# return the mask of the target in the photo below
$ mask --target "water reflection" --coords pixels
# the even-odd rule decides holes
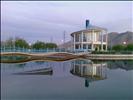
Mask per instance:
[[[52,75],[53,73],[53,69],[51,68],[42,68],[44,69],[39,69],[28,71],[27,71],[16,73],[13,74],[22,75]]]
[[[89,87],[89,83],[94,82],[92,81],[97,81],[106,79],[107,77],[107,71],[106,73],[107,67],[107,63],[102,63],[104,62],[100,63],[95,63],[89,60],[85,59],[79,59],[81,60],[76,60],[72,61],[71,65],[72,67],[71,71],[70,69],[71,74],[75,75],[76,76],[85,78],[85,87]]]
[[[42,65],[46,62],[42,61],[35,61],[35,63],[39,65]]]
[[[123,98],[126,100],[132,100],[132,89],[133,85],[132,83],[133,77],[132,79],[133,71],[133,61],[108,61],[104,62],[98,61],[92,61],[85,59],[77,59],[75,60],[68,61],[62,62],[51,62],[47,61],[43,62],[28,62],[24,64],[10,64],[4,63],[1,64],[2,88],[2,100],[20,100],[21,97],[24,100],[35,100],[33,99],[40,100],[65,100],[64,98],[72,100],[84,100],[96,99],[99,100],[106,100],[110,99],[111,100],[115,99],[122,100]],[[20,73],[20,75],[17,75],[13,73]],[[90,88],[85,88],[88,87]]]
[[[21,75],[44,75],[44,77],[48,75],[49,75],[55,78],[56,77],[68,77],[73,75],[77,77],[84,78],[85,82],[84,81],[85,87],[89,87],[90,83],[98,81],[107,79],[107,70],[117,69],[119,68],[123,70],[130,71],[128,70],[133,70],[133,61],[102,61],[104,62],[98,61],[93,61],[86,59],[77,59],[75,60],[68,61],[62,62],[50,62],[46,61],[30,62],[18,64],[2,64],[2,73],[9,72],[12,74],[13,73]]]
[[[26,63],[19,63],[21,64],[16,64],[16,67],[20,67],[21,68],[26,66]]]
[[[127,71],[132,70],[133,70],[133,61],[131,60],[127,61],[108,61],[108,68],[111,69],[118,69],[119,68]]]

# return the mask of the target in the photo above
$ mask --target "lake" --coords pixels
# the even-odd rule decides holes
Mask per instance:
[[[8,64],[2,63],[1,66],[1,96],[2,100],[133,100],[133,61],[91,61],[87,59],[75,59],[73,60],[66,61],[60,62],[50,62],[46,61],[40,62],[42,61],[34,62],[28,62],[17,64]]]

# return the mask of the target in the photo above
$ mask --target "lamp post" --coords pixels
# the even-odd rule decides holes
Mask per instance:
[[[14,37],[13,42],[14,46],[13,44],[14,51],[15,53],[15,39]]]
[[[31,52],[31,43],[29,43],[29,47],[28,51]]]
[[[123,43],[123,44],[125,47],[127,43],[126,42],[125,40]],[[127,51],[127,50],[126,49],[126,51]]]
[[[127,44],[124,40],[123,44],[126,45]]]
[[[3,49],[5,53],[5,43],[4,45],[4,49]]]
[[[64,40],[62,38],[61,42],[62,41],[61,45],[62,43],[64,45]],[[62,50],[58,51],[61,52],[62,52]],[[65,50],[64,46],[61,48],[64,48]]]

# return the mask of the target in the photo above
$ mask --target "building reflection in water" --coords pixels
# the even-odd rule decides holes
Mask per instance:
[[[108,61],[108,68],[111,69],[118,69],[118,68],[128,71],[133,70],[133,61],[131,60],[119,61],[115,60],[117,61]]]
[[[107,78],[107,74],[106,72],[107,68],[107,64],[105,63],[99,62],[101,63],[95,63],[89,60],[85,59],[78,59],[80,60],[76,60],[72,61],[71,66],[72,67],[70,71],[71,73],[71,74],[81,77],[85,78],[85,87],[89,87],[89,83],[94,81],[103,80]]]

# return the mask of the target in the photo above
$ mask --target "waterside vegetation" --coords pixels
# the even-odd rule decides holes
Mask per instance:
[[[29,44],[25,39],[17,37],[14,39],[10,37],[10,38],[4,41],[1,41],[1,48],[6,48],[4,49],[8,48],[12,49],[14,48],[18,48],[33,49],[37,50],[46,49],[57,49],[58,47],[56,43],[52,43],[48,42],[49,43],[41,41],[36,41],[35,43]],[[111,47],[108,47],[108,51],[106,51],[102,52],[97,50],[97,49],[91,53],[106,54],[111,54],[120,53],[124,53],[129,54],[133,52],[133,43],[129,43],[131,44],[128,44],[124,45],[126,44],[121,44],[115,45]]]
[[[10,48],[10,49],[14,48],[18,48],[33,49],[38,49],[36,50],[41,49],[48,49],[46,48],[52,49],[53,48],[57,48],[57,44],[55,43],[46,43],[42,41],[36,41],[35,43],[29,44],[25,39],[21,38],[18,38],[18,37],[14,39],[12,38],[10,38],[5,41],[2,41],[1,44],[1,48]]]

